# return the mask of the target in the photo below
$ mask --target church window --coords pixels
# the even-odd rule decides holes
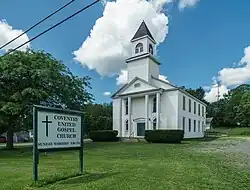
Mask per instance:
[[[156,117],[153,121],[153,130],[156,130],[156,125],[157,121]]]
[[[128,115],[128,99],[126,99],[125,102],[125,114]]]
[[[191,132],[191,119],[189,119],[189,132]]]
[[[196,114],[196,102],[194,102],[194,114]]]
[[[189,112],[191,112],[191,99],[189,99]]]
[[[185,110],[185,96],[183,96],[183,110]]]
[[[194,120],[194,132],[196,132],[196,120]]]
[[[149,44],[149,53],[153,55],[153,48],[152,44]]]
[[[128,131],[128,120],[126,120],[125,125],[125,130]]]
[[[182,122],[183,131],[185,131],[185,117],[183,117]]]
[[[143,44],[142,43],[138,43],[135,48],[135,53],[143,52]]]
[[[157,102],[156,99],[156,95],[153,99],[153,113],[156,113],[156,106]]]
[[[198,104],[198,114],[200,117],[200,104]]]

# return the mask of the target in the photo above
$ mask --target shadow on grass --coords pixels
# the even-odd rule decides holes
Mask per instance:
[[[118,172],[114,173],[115,172],[111,173],[87,173],[81,176],[70,179],[60,182],[60,184],[68,184],[85,183],[90,183],[88,182],[96,181],[101,179],[106,178],[119,174]]]
[[[40,180],[36,183],[33,183],[29,186],[34,187],[43,187],[47,185],[50,185],[55,183],[60,184],[74,184],[83,183],[87,183],[109,177],[115,175],[119,174],[117,173],[90,173],[86,172],[83,174],[79,173],[69,174],[71,175],[63,174],[55,175],[47,179],[47,178]]]
[[[6,158],[11,157],[9,158],[24,156],[32,156],[32,149],[33,151],[32,147],[16,147],[13,149],[0,148],[0,158]]]

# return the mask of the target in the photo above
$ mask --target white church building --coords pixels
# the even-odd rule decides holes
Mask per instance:
[[[126,60],[128,74],[127,83],[120,89],[112,95],[113,103],[113,130],[118,130],[118,137],[144,137],[145,130],[172,129],[184,129],[184,138],[199,138],[204,136],[204,130],[206,118],[206,104],[199,100],[182,89],[163,80],[159,79],[159,67],[160,63],[156,60],[155,55],[156,50],[155,45],[156,43],[144,21],[143,21],[131,41],[132,45],[132,56]]]

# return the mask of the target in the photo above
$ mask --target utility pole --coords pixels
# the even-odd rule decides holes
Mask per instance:
[[[221,87],[220,81],[217,81],[217,101],[219,101],[220,97],[220,85]]]

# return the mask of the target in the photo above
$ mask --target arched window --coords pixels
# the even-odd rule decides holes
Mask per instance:
[[[156,125],[157,121],[156,117],[153,121],[153,130],[156,130]]]
[[[135,53],[143,52],[143,44],[142,43],[138,43],[135,48]]]
[[[153,113],[156,113],[156,103],[157,105],[156,99],[156,95],[153,99]]]
[[[128,120],[126,120],[125,125],[125,130],[128,131]]]
[[[153,48],[152,44],[149,44],[149,53],[153,55]]]

